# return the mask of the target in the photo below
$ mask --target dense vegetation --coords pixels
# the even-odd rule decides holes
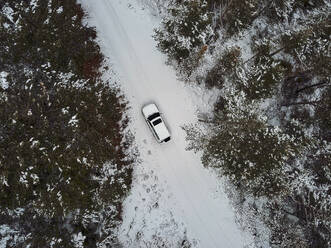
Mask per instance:
[[[125,115],[126,103],[117,88],[101,80],[102,71],[110,69],[102,67],[103,57],[95,40],[96,34],[94,29],[83,25],[84,12],[76,0],[2,1],[0,3],[0,169],[0,239],[5,242],[6,247],[74,247],[78,245],[86,247],[95,247],[99,244],[110,245],[117,243],[113,230],[121,220],[122,201],[131,185],[132,162],[126,154],[130,143],[130,138],[124,131],[128,121]]]
[[[331,192],[331,98],[329,38],[330,34],[330,9],[328,1],[303,1],[209,0],[204,1],[182,0],[169,0],[165,5],[162,25],[155,34],[160,50],[167,54],[170,62],[174,64],[185,81],[203,83],[208,88],[216,88],[221,91],[210,119],[202,119],[200,124],[186,126],[187,138],[190,142],[189,149],[203,152],[202,162],[207,167],[214,168],[222,178],[231,184],[235,189],[231,194],[234,205],[243,216],[245,227],[250,229],[255,238],[255,247],[331,247],[331,205],[329,200]],[[269,229],[269,233],[263,232],[263,226]]]

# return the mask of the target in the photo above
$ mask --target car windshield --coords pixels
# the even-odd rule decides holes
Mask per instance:
[[[155,126],[162,122],[160,118],[156,120],[153,122],[153,125]]]
[[[159,113],[155,113],[153,114],[147,118],[149,119],[147,120],[151,121],[156,118],[160,116],[160,114]]]

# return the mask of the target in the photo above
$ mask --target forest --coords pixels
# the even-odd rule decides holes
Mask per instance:
[[[162,18],[162,26],[156,29],[154,37],[160,50],[167,55],[169,64],[176,68],[178,75],[185,83],[200,85],[220,91],[212,113],[200,113],[199,124],[188,124],[183,127],[187,132],[188,150],[203,151],[202,161],[204,166],[213,170],[229,185],[228,193],[233,205],[240,215],[241,225],[253,235],[255,247],[330,247],[331,243],[331,183],[331,116],[330,49],[329,45],[330,33],[330,2],[321,0],[312,1],[300,0],[273,1],[241,0],[173,0],[163,1],[153,0],[151,6],[156,6]]]
[[[0,0],[0,193],[0,241],[8,247],[95,247],[102,245],[112,246],[118,244],[115,229],[122,220],[122,201],[129,191],[131,186],[133,156],[127,154],[132,142],[132,136],[125,130],[129,120],[126,114],[127,102],[116,85],[101,78],[103,72],[112,69],[104,65],[105,60],[95,40],[97,36],[95,29],[87,26],[83,21],[87,14],[75,0],[44,0],[30,1],[18,0],[12,1]]]
[[[242,228],[249,231],[255,241],[249,247],[297,248],[326,248],[331,246],[331,147],[330,18],[330,0],[139,0],[161,19],[161,25],[153,32],[159,50],[167,56],[167,63],[172,66],[183,83],[217,92],[218,96],[212,111],[199,113],[197,122],[181,127],[186,131],[187,149],[202,153],[201,159],[204,166],[216,173],[223,184]],[[0,0],[0,243],[8,247],[121,247],[116,231],[122,221],[123,203],[131,188],[134,163],[137,155],[130,150],[134,144],[133,136],[127,128],[131,119],[127,114],[129,104],[114,79],[102,76],[112,71],[97,42],[97,31],[83,20],[89,16],[75,0]],[[182,243],[181,247],[191,247],[189,243]]]

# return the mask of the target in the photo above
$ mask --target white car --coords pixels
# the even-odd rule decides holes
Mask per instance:
[[[147,123],[156,139],[159,143],[167,142],[170,141],[171,137],[169,131],[164,122],[157,107],[154,103],[151,103],[146,105],[142,107],[142,112]]]

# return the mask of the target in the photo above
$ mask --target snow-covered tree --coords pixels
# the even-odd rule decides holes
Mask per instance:
[[[9,227],[5,247],[73,247],[77,244],[88,246],[95,246],[105,234],[117,242],[111,231],[120,223],[122,202],[131,184],[131,161],[126,155],[126,150],[130,143],[124,131],[128,121],[125,112],[127,108],[125,100],[116,87],[102,81],[100,76],[103,71],[103,56],[95,40],[96,34],[94,29],[83,24],[84,12],[75,0],[29,1],[19,0],[15,1],[0,1],[0,197],[0,230],[4,226]],[[18,239],[11,235],[12,231],[17,234]]]
[[[236,185],[249,193],[256,195],[270,195],[280,193],[286,186],[283,174],[286,170],[286,163],[289,158],[298,155],[301,145],[296,143],[292,137],[282,133],[279,128],[269,126],[264,122],[257,119],[253,116],[243,119],[222,118],[216,120],[216,125],[213,129],[212,134],[203,146],[203,155],[202,160],[205,166],[219,169],[222,175],[226,176]],[[194,141],[198,137],[203,137],[201,135],[187,138]]]
[[[162,25],[160,29],[156,30],[155,38],[161,51],[165,52],[171,60],[174,60],[180,64],[193,52],[198,52],[208,41],[213,34],[213,31],[211,27],[211,14],[208,10],[208,7],[206,1],[199,1],[183,0],[181,4],[168,5],[170,6],[167,10],[168,13],[162,21]]]

